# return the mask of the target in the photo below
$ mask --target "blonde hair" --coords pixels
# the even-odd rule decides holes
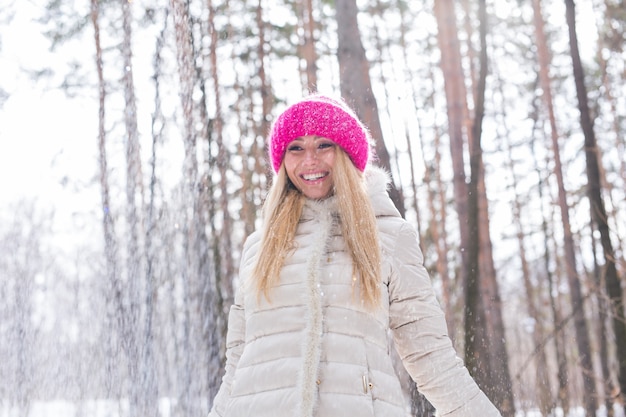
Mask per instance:
[[[378,287],[381,273],[381,258],[376,219],[366,188],[362,172],[355,167],[348,156],[341,148],[337,147],[334,169],[334,187],[340,221],[341,232],[352,260],[353,272],[353,281],[358,284],[364,303],[368,306],[374,308],[380,304],[380,292]],[[267,195],[263,208],[263,220],[262,239],[256,264],[253,273],[256,284],[258,298],[262,295],[269,301],[269,290],[277,284],[287,254],[293,247],[296,230],[302,213],[306,197],[292,185],[288,178],[283,163],[280,168]]]

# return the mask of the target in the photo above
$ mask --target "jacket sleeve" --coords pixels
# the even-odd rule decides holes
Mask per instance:
[[[211,411],[209,412],[208,417],[219,417],[223,416],[230,397],[231,386],[236,368],[244,347],[245,333],[245,315],[243,306],[236,296],[235,303],[231,306],[228,319],[228,323],[226,347],[226,355],[225,372],[218,392],[214,399]]]
[[[477,385],[456,353],[448,335],[444,314],[437,300],[429,277],[423,265],[423,256],[419,248],[416,231],[409,223],[403,223],[397,238],[392,263],[392,270],[389,282],[389,308],[390,324],[396,348],[405,367],[417,385],[419,389],[437,410],[438,415],[452,417],[493,417],[500,416],[499,412]]]

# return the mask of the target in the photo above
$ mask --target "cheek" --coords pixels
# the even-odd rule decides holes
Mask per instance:
[[[335,167],[334,166],[336,158],[336,153],[334,152],[329,152],[329,153],[325,155],[324,161],[331,169]]]
[[[292,182],[294,181],[295,173],[294,175],[295,167],[296,165],[292,159],[292,158],[285,157],[284,161],[284,165],[287,175]]]

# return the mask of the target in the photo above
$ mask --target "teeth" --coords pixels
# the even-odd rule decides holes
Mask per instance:
[[[308,181],[320,179],[326,175],[323,173],[316,173],[314,174],[303,174],[303,178]]]

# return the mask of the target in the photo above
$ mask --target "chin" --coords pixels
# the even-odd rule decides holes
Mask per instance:
[[[313,200],[324,200],[328,198],[333,194],[331,193],[322,194],[318,193],[313,193],[315,194],[305,194],[306,197]]]

